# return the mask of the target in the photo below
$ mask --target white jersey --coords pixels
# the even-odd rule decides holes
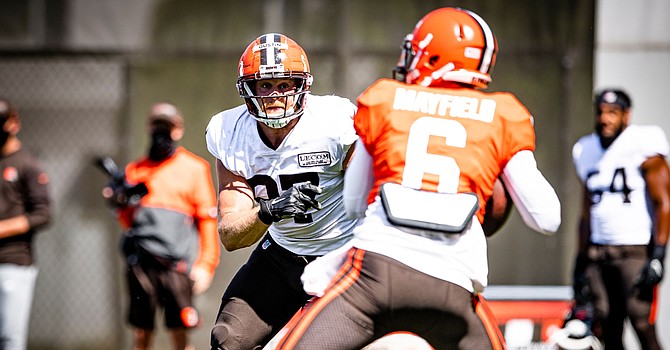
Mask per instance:
[[[648,202],[645,180],[640,168],[642,163],[650,157],[657,155],[668,156],[668,143],[662,128],[655,126],[645,126],[629,125],[606,150],[602,148],[597,134],[594,133],[581,137],[573,147],[573,160],[578,176],[585,185],[594,203],[590,208],[591,224],[591,242],[596,244],[619,245],[646,245],[650,241],[652,229],[651,209]]]
[[[276,242],[287,250],[300,255],[322,255],[341,246],[350,239],[357,220],[347,219],[342,198],[342,192],[344,184],[343,163],[348,150],[358,138],[353,127],[353,118],[356,108],[348,99],[335,96],[323,96],[307,95],[304,113],[294,128],[276,150],[267,147],[260,138],[256,120],[249,114],[245,105],[224,111],[212,117],[207,128],[206,139],[208,150],[232,173],[245,178],[254,190],[256,198],[275,198],[295,183],[309,181],[319,185],[323,192],[316,197],[323,209],[309,211],[310,217],[306,223],[297,223],[292,219],[284,219],[269,226],[269,233]]]

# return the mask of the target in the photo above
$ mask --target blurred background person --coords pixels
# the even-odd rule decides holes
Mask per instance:
[[[130,187],[142,184],[147,189],[141,198],[126,195],[123,186],[105,188],[104,193],[114,207],[118,208],[119,220],[125,231],[122,241],[122,248],[128,264],[127,277],[129,296],[128,322],[134,327],[134,349],[150,349],[155,324],[154,320],[157,307],[162,307],[165,318],[165,325],[171,332],[175,349],[191,349],[188,342],[187,331],[202,324],[192,298],[208,289],[219,261],[220,247],[216,231],[216,202],[209,162],[177,145],[184,133],[184,120],[180,111],[172,104],[161,102],[152,106],[148,118],[148,130],[151,142],[147,155],[127,165],[125,169],[125,179]]]
[[[38,270],[35,257],[33,242],[35,233],[51,220],[51,202],[49,194],[49,179],[42,166],[23,146],[18,136],[22,126],[18,111],[6,100],[0,98],[0,173],[2,177],[0,181],[0,350],[21,350],[27,347],[28,328],[34,289]]]
[[[660,349],[655,328],[658,299],[657,288],[663,276],[666,245],[670,231],[670,170],[666,161],[669,145],[664,131],[656,125],[641,126],[630,123],[632,100],[624,90],[608,88],[598,92],[594,99],[594,132],[580,138],[573,147],[573,160],[577,174],[583,185],[582,215],[579,226],[579,243],[573,283],[575,303],[571,317],[581,319],[593,328],[593,333],[603,341],[607,350],[623,349],[624,321],[629,319],[643,349]]]

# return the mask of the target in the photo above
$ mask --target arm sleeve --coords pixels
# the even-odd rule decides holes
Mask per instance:
[[[353,119],[356,112],[358,108],[349,100],[342,97],[342,107],[340,107],[343,116],[347,116],[344,119],[343,126],[344,130],[341,134],[341,143],[347,146],[347,148],[353,144],[359,138],[353,126]]]
[[[28,169],[25,180],[26,182],[26,217],[27,217],[30,229],[36,229],[47,225],[51,219],[51,204],[48,185],[49,180],[47,175],[40,167],[36,166]]]
[[[374,184],[373,163],[372,158],[365,148],[361,140],[358,139],[355,150],[349,165],[345,173],[345,180],[343,196],[346,211],[348,216],[352,218],[364,216],[368,205],[367,201],[368,195]]]
[[[669,147],[668,142],[664,130],[657,126],[649,126],[648,138],[646,138],[645,142],[641,143],[641,146],[646,148],[645,151],[647,157],[650,157],[659,154],[664,157],[668,157]]]
[[[211,118],[206,128],[205,134],[205,138],[206,144],[208,150],[215,158],[220,159],[220,156],[218,150],[218,144],[220,141],[220,137],[222,124],[221,119],[223,118],[218,115]]]
[[[556,232],[561,222],[561,213],[560,202],[553,188],[538,169],[533,153],[527,150],[516,153],[503,170],[502,179],[506,186],[509,193],[525,224],[536,231],[545,234],[550,234]]]
[[[220,245],[217,231],[216,210],[216,197],[213,186],[213,183],[209,166],[205,166],[200,173],[199,180],[195,181],[194,205],[195,207],[195,217],[199,234],[200,250],[194,265],[203,266],[213,274],[219,263],[220,253]]]

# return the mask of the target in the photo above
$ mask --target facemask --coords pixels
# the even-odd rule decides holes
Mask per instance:
[[[3,147],[7,141],[10,133],[4,130],[4,125],[7,120],[6,118],[2,118],[1,120],[0,118],[0,147]]]
[[[163,160],[173,155],[175,151],[176,147],[176,143],[171,139],[169,130],[159,129],[154,131],[150,138],[152,139],[149,154],[149,159],[154,161],[158,161]]]

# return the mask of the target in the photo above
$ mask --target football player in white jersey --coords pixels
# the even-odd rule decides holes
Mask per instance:
[[[207,148],[216,158],[219,195],[219,235],[226,250],[231,251],[250,246],[260,241],[245,265],[241,267],[225,291],[215,325],[211,333],[211,349],[255,349],[263,346],[310,298],[302,288],[300,277],[306,264],[318,257],[341,246],[350,239],[356,220],[347,218],[342,197],[345,169],[357,139],[352,120],[356,107],[347,99],[335,96],[318,96],[309,94],[312,78],[306,54],[296,42],[282,34],[263,34],[250,44],[240,58],[237,88],[245,104],[222,112],[212,117],[206,132]]]
[[[575,306],[573,315],[591,324],[595,335],[603,340],[606,350],[623,349],[622,339],[624,320],[628,317],[644,349],[660,349],[654,325],[657,307],[656,290],[663,275],[663,264],[670,227],[670,170],[667,165],[668,143],[663,130],[657,126],[643,126],[630,124],[631,99],[623,90],[606,89],[596,94],[594,102],[595,120],[595,132],[580,138],[573,147],[573,161],[577,174],[584,185],[583,209],[579,227],[579,244],[574,276]]]

